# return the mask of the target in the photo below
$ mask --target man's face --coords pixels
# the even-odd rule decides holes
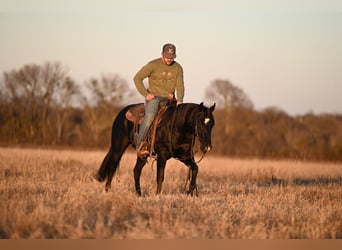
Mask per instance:
[[[162,54],[163,62],[167,65],[171,65],[173,63],[174,59],[171,59],[167,58],[163,55]]]

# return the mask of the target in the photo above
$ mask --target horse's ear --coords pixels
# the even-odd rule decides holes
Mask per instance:
[[[204,107],[204,103],[202,101],[200,104],[200,107],[204,108],[202,107]]]
[[[215,110],[216,103],[215,103],[208,109],[212,112]]]

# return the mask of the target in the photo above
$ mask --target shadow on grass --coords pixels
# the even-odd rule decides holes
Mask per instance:
[[[291,185],[304,186],[325,186],[334,184],[335,185],[342,185],[342,177],[327,177],[307,178],[296,178],[288,180],[283,179],[272,176],[269,180],[255,180],[257,185],[260,186],[287,186]]]

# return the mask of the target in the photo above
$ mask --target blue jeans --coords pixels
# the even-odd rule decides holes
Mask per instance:
[[[155,96],[155,98],[149,101],[146,101],[145,104],[145,115],[144,119],[141,124],[139,128],[139,132],[136,147],[136,149],[138,149],[141,143],[145,138],[151,125],[153,122],[158,112],[160,102],[166,98],[163,97]]]

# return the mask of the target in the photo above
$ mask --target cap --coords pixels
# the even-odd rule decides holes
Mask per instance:
[[[172,59],[176,58],[176,47],[172,44],[165,44],[163,47],[163,52],[162,52],[165,57],[169,59]]]

